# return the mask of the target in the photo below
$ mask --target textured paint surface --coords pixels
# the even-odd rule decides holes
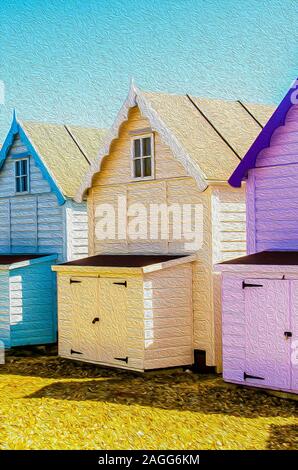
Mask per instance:
[[[290,282],[286,281],[257,279],[245,279],[245,282],[259,284],[264,287],[247,288],[244,290],[246,343],[245,348],[246,355],[245,362],[245,373],[254,376],[262,377],[263,380],[250,378],[245,379],[245,383],[250,384],[256,384],[260,383],[264,386],[280,389],[291,389],[291,364],[290,360],[291,348],[291,341],[286,339],[284,335],[284,331],[290,331]]]
[[[298,249],[298,233],[297,228],[298,206],[295,200],[297,191],[298,176],[297,172],[298,156],[298,105],[293,105],[286,116],[285,125],[276,129],[271,140],[270,147],[266,148],[257,156],[256,169],[250,170],[247,186],[248,226],[248,252],[251,253],[266,250],[293,250]]]
[[[297,371],[298,366],[291,362],[291,344],[297,337],[297,281],[283,281],[258,279],[257,271],[261,268],[252,266],[249,273],[243,267],[236,270],[230,265],[235,274],[224,274],[223,293],[223,350],[224,376],[226,380],[268,388],[298,391]],[[292,105],[287,113],[284,124],[276,128],[270,140],[270,145],[259,153],[256,160],[256,168],[249,171],[247,186],[247,246],[248,254],[268,250],[298,250],[298,233],[297,228],[298,208],[296,197],[298,178],[297,174],[298,154],[298,105]],[[250,282],[265,285],[261,288],[242,289],[241,284],[244,277],[253,278]],[[264,377],[264,381],[251,379],[243,380],[243,371],[251,375]],[[271,266],[265,269],[277,277],[280,270],[280,266]],[[295,273],[295,265],[291,270],[285,266],[284,273]],[[284,335],[285,330],[292,332],[292,338],[286,339]]]
[[[143,92],[132,83],[127,97],[122,106],[100,149],[97,157],[91,165],[78,191],[76,199],[80,202],[88,189],[92,186],[92,179],[96,173],[100,171],[105,158],[110,158],[114,141],[118,138],[124,123],[130,118],[132,113],[131,108],[137,106],[141,114],[150,123],[150,127],[159,135],[165,145],[171,149],[171,153],[175,160],[180,163],[189,176],[193,177],[201,191],[205,190],[210,182],[221,181],[226,181],[247,150],[252,141],[256,138],[263,125],[273,112],[274,108],[269,106],[244,104],[239,101],[234,102],[230,101],[209,100],[188,95],[178,95],[161,93]]]
[[[154,369],[159,368],[185,365],[189,365],[193,363],[193,322],[192,299],[192,264],[185,264],[179,266],[164,270],[147,274],[144,277],[144,328],[145,350],[145,369]]]
[[[223,370],[224,380],[254,386],[298,392],[297,381],[298,366],[292,360],[294,341],[297,336],[297,284],[298,270],[289,270],[285,265],[282,272],[273,266],[262,268],[252,267],[251,273],[243,269],[233,273],[233,265],[230,265],[230,272],[223,272],[222,298],[223,338]],[[243,289],[241,284],[244,280],[248,283],[259,284],[264,287],[250,287]],[[264,378],[264,380],[252,379],[248,378],[244,381],[244,373]],[[293,336],[287,339],[284,334],[285,331],[291,331]],[[287,280],[282,280],[284,275]]]
[[[245,3],[234,0],[223,1],[189,0],[154,1],[142,0],[91,0],[84,2],[76,0],[43,2],[37,1],[11,0],[1,3],[1,22],[2,40],[0,46],[0,55],[3,59],[0,79],[4,81],[7,91],[6,102],[0,115],[0,135],[4,133],[9,123],[12,107],[16,107],[23,119],[44,120],[54,122],[70,122],[105,127],[110,125],[126,94],[129,81],[132,76],[143,88],[183,93],[187,90],[193,95],[232,99],[242,99],[253,102],[279,102],[285,89],[296,76],[297,26],[298,9],[296,0],[251,0]],[[264,56],[270,58],[264,65]]]
[[[193,364],[193,353],[192,300],[191,296],[192,284],[192,265],[187,263],[144,274],[135,274],[124,268],[121,277],[111,270],[96,272],[96,268],[88,272],[88,266],[81,270],[75,266],[71,266],[71,274],[58,272],[58,313],[59,335],[59,354],[63,357],[128,369],[139,370],[154,369]],[[126,281],[127,287],[121,284]],[[99,320],[92,323],[95,318]]]
[[[87,216],[85,202],[79,205],[70,200],[61,206],[49,182],[45,177],[36,161],[18,135],[14,139],[0,172],[0,253],[39,253],[57,254],[60,261],[77,258],[87,254],[88,240]],[[3,271],[0,276],[0,296],[1,300],[0,311],[0,339],[5,342],[6,347],[34,344],[44,344],[56,341],[57,320],[56,291],[56,275],[51,270],[52,260],[46,264],[40,263],[11,271],[10,276]],[[25,194],[15,194],[15,159],[27,155],[29,159],[29,192]]]
[[[1,322],[0,333],[0,340],[3,341],[6,347],[51,343],[56,341],[57,327],[56,286],[56,275],[51,270],[51,266],[55,261],[51,259],[46,261],[39,261],[31,265],[18,268],[1,271],[0,278],[0,296],[1,300],[0,317]]]
[[[141,201],[148,208],[151,202],[167,204],[199,204],[203,206],[203,247],[197,252],[198,260],[193,267],[193,292],[192,296],[194,315],[194,324],[193,340],[194,348],[206,351],[207,365],[221,365],[220,330],[220,299],[218,295],[218,280],[214,281],[212,273],[212,264],[216,261],[235,257],[245,253],[245,226],[244,195],[242,190],[237,191],[225,185],[218,186],[214,185],[203,192],[199,190],[195,180],[188,175],[184,167],[175,158],[169,146],[165,144],[161,136],[155,131],[155,180],[136,182],[132,180],[130,162],[130,148],[131,132],[150,127],[149,120],[143,117],[136,106],[129,111],[127,121],[121,126],[118,138],[113,141],[109,156],[103,160],[100,172],[95,175],[92,188],[89,192],[88,200],[89,234],[89,254],[128,253],[161,253],[165,254],[186,253],[184,241],[173,240],[171,236],[165,240],[160,237],[156,240],[132,240],[128,238],[121,240],[97,240],[95,234],[96,219],[95,209],[101,202],[117,205],[118,197],[123,197],[128,204]]]
[[[28,154],[28,149],[17,135],[0,172],[0,253],[57,253],[61,261],[74,259],[88,254],[88,232],[86,203],[77,204],[69,198],[62,207],[58,201],[48,182],[44,177],[34,158],[29,155],[29,194],[15,195],[15,160],[20,155]]]

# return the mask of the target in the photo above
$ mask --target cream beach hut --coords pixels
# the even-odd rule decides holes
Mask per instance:
[[[71,333],[70,323],[76,319],[72,317],[74,291],[82,288],[79,277],[83,272],[87,272],[92,283],[91,271],[96,271],[93,265],[103,263],[105,268],[97,271],[96,276],[102,277],[109,276],[108,256],[119,256],[121,283],[126,281],[123,268],[129,268],[127,257],[139,255],[176,256],[195,255],[195,260],[184,259],[184,270],[188,272],[187,264],[192,266],[192,287],[189,295],[193,314],[192,318],[185,314],[186,303],[180,301],[185,295],[186,283],[173,280],[174,265],[170,270],[165,263],[158,289],[158,297],[163,298],[163,289],[168,288],[176,302],[169,307],[154,299],[156,292],[144,278],[140,281],[146,292],[146,302],[140,304],[133,322],[129,323],[122,341],[126,344],[123,367],[141,370],[193,363],[221,368],[220,292],[218,278],[211,272],[214,263],[245,254],[245,205],[243,192],[232,188],[227,184],[227,180],[272,112],[272,108],[267,106],[200,98],[188,95],[176,95],[143,92],[133,85],[100,151],[83,180],[76,197],[78,204],[87,198],[89,226],[89,255],[93,260],[83,260],[75,273],[75,266],[57,266],[59,289],[59,306],[60,354],[66,357],[73,357],[71,343],[75,341],[80,354],[77,358],[102,363],[100,356],[84,356],[84,345],[79,346],[75,331]],[[126,232],[115,239],[100,239],[96,234],[99,221],[98,206],[106,203],[116,207],[120,199],[129,207],[137,202],[149,209],[151,202],[167,205],[199,205],[202,209],[201,246],[197,249],[186,247],[185,239],[177,239],[170,234],[167,238],[161,237],[136,239]],[[126,220],[116,220],[120,232],[132,220],[128,212]],[[143,339],[136,346],[127,346],[129,336]],[[99,331],[95,341],[100,341],[100,320],[93,325]],[[115,315],[114,331],[119,330],[119,316]],[[143,361],[144,349],[150,360],[150,367]],[[113,307],[111,290],[105,302]],[[149,334],[152,341],[147,344],[145,340]],[[182,337],[186,348],[178,340]],[[189,352],[189,341],[191,341],[191,358]],[[110,270],[115,276],[115,267]],[[66,294],[66,285],[71,289]],[[93,318],[100,318],[100,312]]]

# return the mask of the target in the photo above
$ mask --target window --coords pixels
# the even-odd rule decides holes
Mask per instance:
[[[153,138],[152,134],[147,136],[137,137],[133,139],[132,144],[132,160],[133,167],[132,172],[134,178],[153,178],[153,142]]]
[[[16,189],[16,193],[21,193],[28,192],[29,190],[29,160],[27,159],[23,159],[21,160],[17,160],[15,163],[15,171]]]

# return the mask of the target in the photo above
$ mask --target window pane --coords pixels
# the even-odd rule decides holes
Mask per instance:
[[[20,178],[16,178],[16,192],[21,192],[20,183]]]
[[[147,137],[142,139],[142,151],[143,149],[142,155],[145,156],[151,156],[151,138],[149,137]]]
[[[136,139],[135,141],[134,139],[134,158],[137,158],[141,156],[141,152],[140,139]]]
[[[27,175],[27,165],[28,161],[26,160],[22,160],[21,162],[22,170],[21,168],[22,172],[22,175]]]
[[[18,161],[15,163],[15,168],[16,176],[19,176],[20,174],[20,163],[22,162]]]
[[[28,191],[28,180],[27,176],[23,176],[22,179],[22,191],[24,192]]]
[[[136,177],[140,177],[142,176],[141,171],[141,159],[138,159],[134,161],[134,176]]]
[[[144,158],[143,161],[143,176],[152,176],[151,161],[151,157],[147,158]]]

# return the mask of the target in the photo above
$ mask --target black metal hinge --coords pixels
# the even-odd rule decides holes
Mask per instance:
[[[128,363],[128,357],[122,358],[118,357],[114,357],[114,359],[120,361]]]
[[[71,352],[70,350],[71,354],[79,354],[80,355],[84,353],[77,351],[76,351],[72,349],[71,348]]]
[[[244,289],[248,287],[262,287],[264,286],[260,284],[256,284],[246,283],[244,280],[242,283],[242,289]]]
[[[75,283],[81,283],[82,281],[70,279],[70,284]]]
[[[252,379],[265,380],[263,377],[256,376],[250,375],[245,372],[244,371],[243,377],[244,375],[244,380],[248,379]]]
[[[118,285],[122,285],[126,287],[127,287],[127,281],[123,281],[125,282],[113,282],[113,284]]]

